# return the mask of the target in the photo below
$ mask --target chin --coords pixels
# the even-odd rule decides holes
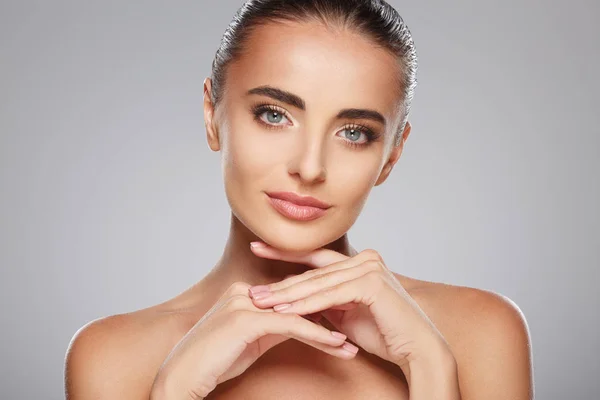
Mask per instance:
[[[242,224],[265,243],[280,250],[292,252],[309,252],[325,246],[338,239],[346,233],[351,225],[351,221],[341,221],[333,216],[325,216],[317,220],[306,222],[300,222],[287,219],[275,213],[241,213],[244,215],[236,214]]]
[[[330,242],[328,241],[323,241],[315,240],[314,236],[306,236],[302,237],[298,236],[288,238],[277,235],[267,234],[263,236],[259,236],[264,242],[273,247],[287,252],[298,253],[310,252],[324,246]]]

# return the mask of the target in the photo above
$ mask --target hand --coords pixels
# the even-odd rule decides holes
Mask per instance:
[[[296,314],[280,314],[269,309],[265,310],[255,307],[248,295],[249,284],[242,282],[235,282],[227,290],[215,304],[178,343],[165,360],[155,378],[150,400],[185,398],[198,399],[204,398],[220,383],[240,375],[262,355],[271,348],[291,338],[295,339],[337,357],[344,359],[352,359],[358,350],[355,346],[345,342],[346,336],[337,332],[333,333],[325,327],[314,323]],[[356,351],[347,351],[348,346]]]
[[[352,257],[327,249],[320,249],[304,254],[291,254],[259,242],[253,242],[258,244],[250,247],[256,256],[304,264],[316,268],[272,284],[253,287],[250,292],[256,306],[263,309],[274,307],[274,311],[302,315],[320,312],[337,329],[347,335],[349,339],[367,351],[400,366],[407,376],[410,372],[408,365],[417,359],[446,360],[453,357],[444,338],[424,312],[385,265],[380,255],[375,250],[366,250]],[[271,293],[265,297],[264,293]]]

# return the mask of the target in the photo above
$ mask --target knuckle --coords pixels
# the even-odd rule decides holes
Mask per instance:
[[[385,282],[383,274],[379,271],[368,271],[370,272],[366,273],[364,277],[367,281],[370,287],[377,288],[382,287]]]
[[[229,295],[233,296],[236,295],[243,294],[247,294],[248,290],[251,286],[251,285],[245,282],[240,281],[236,281],[230,285],[227,291]]]
[[[240,310],[247,310],[249,303],[249,298],[245,295],[237,294],[230,297],[223,306],[227,311],[232,312]]]
[[[380,254],[376,250],[372,249],[366,249],[361,252],[361,253],[366,256],[367,259],[369,260],[373,260],[381,262],[383,262],[383,259]]]
[[[364,263],[365,268],[371,271],[382,271],[384,270],[384,266],[382,262],[378,260],[369,259],[369,260]]]

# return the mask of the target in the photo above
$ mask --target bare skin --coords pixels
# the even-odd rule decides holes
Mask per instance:
[[[204,110],[209,148],[222,153],[225,189],[232,211],[230,233],[220,260],[203,279],[173,299],[143,310],[104,318],[88,324],[74,336],[66,360],[66,392],[72,400],[103,399],[148,399],[156,373],[173,348],[234,281],[255,285],[272,283],[308,270],[308,266],[256,257],[249,249],[249,243],[258,239],[282,250],[303,252],[325,247],[352,257],[357,252],[350,244],[346,234],[359,215],[372,188],[385,182],[398,160],[412,127],[406,123],[399,146],[392,145],[401,120],[395,91],[389,89],[397,84],[398,67],[395,58],[359,35],[314,24],[285,24],[261,26],[248,40],[246,55],[230,65],[227,92],[220,107],[215,107],[210,99],[211,81],[206,79]],[[526,324],[520,310],[508,299],[488,291],[414,279],[395,272],[398,281],[444,336],[456,360],[462,399],[529,399],[532,393],[530,345]],[[268,351],[243,374],[218,386],[206,399],[409,399],[408,383],[398,366],[361,350],[352,360],[339,359],[298,341],[288,340]],[[311,195],[333,204],[327,215],[309,223],[288,220],[277,213],[265,200],[265,192],[282,190]],[[261,94],[247,94],[248,90],[265,85],[280,88],[300,96],[306,104],[304,110]],[[385,124],[366,119],[338,121],[334,115],[342,108],[372,108],[384,116]],[[260,122],[250,113],[259,102],[275,105],[284,122],[269,122],[261,111]],[[373,141],[348,135],[350,121],[367,126],[378,135]],[[326,320],[319,322],[331,329]],[[399,271],[402,266],[388,266]]]
[[[220,288],[214,285],[214,281],[207,277],[182,294],[162,304],[131,313],[113,316],[95,321],[85,327],[85,338],[75,345],[84,348],[79,357],[88,365],[96,360],[100,364],[108,363],[112,367],[94,370],[99,394],[111,398],[147,399],[158,369],[173,347],[215,302],[220,294]],[[395,365],[360,350],[353,360],[342,360],[319,351],[298,341],[288,340],[269,351],[243,374],[218,386],[206,399],[258,399],[281,398],[297,400],[342,398],[349,399],[379,398],[384,399],[409,399],[408,384],[400,369]],[[469,389],[476,394],[482,384],[480,362],[471,362],[478,355],[472,351],[473,339],[485,333],[475,331],[495,316],[486,314],[486,310],[496,310],[500,313],[506,313],[508,307],[504,299],[490,292],[471,288],[418,280],[395,273],[396,277],[439,329],[448,342],[459,365],[459,379],[464,399],[475,398],[467,396]],[[530,371],[526,352],[522,364],[517,364],[523,381],[520,385],[527,387]],[[81,389],[75,384],[67,388],[74,394]],[[122,384],[115,386],[115,377],[126,377]],[[83,362],[74,360],[70,367],[76,369]],[[331,329],[331,325],[322,318],[320,323]],[[496,331],[500,342],[505,331]],[[487,335],[486,340],[493,343],[496,339]],[[78,397],[73,395],[73,399],[97,397]],[[220,286],[230,282],[219,281]],[[514,327],[511,332],[520,332]]]
[[[76,336],[69,350],[66,375],[68,399],[148,399],[157,371],[174,346],[206,312],[235,278],[226,280],[215,274],[210,274],[183,293],[161,304],[127,314],[116,315],[94,321],[84,327]],[[518,393],[532,392],[532,371],[528,335],[524,330],[520,312],[505,298],[490,291],[414,279],[394,272],[397,279],[439,329],[450,346],[459,366],[459,380],[463,400],[476,399],[483,393],[494,399],[503,399],[511,387]],[[409,399],[408,382],[397,366],[361,350],[352,360],[341,360],[297,341],[289,340],[268,351],[243,374],[218,386],[206,399],[286,399],[297,400],[342,398],[349,399]],[[345,236],[329,247],[340,249],[346,240]],[[486,344],[505,347],[499,352],[485,348]],[[334,328],[324,318],[318,322],[328,328]],[[83,374],[93,379],[93,385],[77,374]],[[347,254],[356,254],[355,250],[349,246]],[[516,398],[528,399],[531,393]],[[297,266],[299,274],[306,269]],[[495,357],[497,366],[489,357]],[[500,380],[495,374],[504,374]]]

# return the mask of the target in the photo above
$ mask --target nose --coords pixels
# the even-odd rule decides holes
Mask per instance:
[[[324,144],[322,138],[318,137],[315,137],[302,140],[302,143],[298,143],[294,156],[290,160],[288,167],[289,174],[301,180],[304,184],[308,184],[322,182],[326,179],[325,158]]]

